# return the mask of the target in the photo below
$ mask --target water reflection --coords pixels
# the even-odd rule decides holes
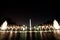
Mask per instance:
[[[26,32],[28,31],[21,31],[20,33],[20,31],[16,33],[11,31],[9,32],[0,32],[0,40],[56,40],[54,36],[53,32],[39,32],[41,31],[37,32],[39,31],[36,32],[32,31],[34,32],[30,31]]]
[[[55,40],[53,32],[48,32],[48,33],[46,32],[42,32],[42,39],[45,40]]]

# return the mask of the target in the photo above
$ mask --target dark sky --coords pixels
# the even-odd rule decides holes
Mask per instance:
[[[37,1],[33,0],[28,2],[26,1],[20,1],[12,0],[8,0],[8,2],[4,1],[5,2],[2,1],[0,9],[0,17],[6,16],[12,19],[12,21],[16,22],[18,24],[24,24],[28,25],[29,21],[30,18],[32,21],[33,26],[35,24],[39,24],[49,21],[47,20],[52,20],[57,19],[55,20],[60,20],[60,8],[59,4],[60,6],[59,2],[55,1],[46,1],[48,0]],[[30,4],[29,5],[29,3],[30,3]]]

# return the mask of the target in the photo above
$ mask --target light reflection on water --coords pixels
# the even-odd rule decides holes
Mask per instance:
[[[54,36],[53,32],[29,32],[25,31],[14,33],[16,32],[9,31],[11,32],[0,32],[0,40],[56,40]]]

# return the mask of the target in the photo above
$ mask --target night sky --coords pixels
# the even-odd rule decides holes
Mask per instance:
[[[33,0],[28,2],[26,1],[21,1],[23,2],[14,0],[10,0],[7,2],[3,2],[3,0],[1,4],[0,7],[1,5],[0,10],[0,18],[2,18],[4,16],[11,18],[11,20],[15,22],[19,25],[20,24],[24,24],[28,25],[29,23],[29,19],[33,20],[32,21],[32,25],[45,23],[46,22],[50,20],[54,20],[55,19],[59,21],[60,21],[60,8],[59,4],[60,6],[59,2],[55,1],[47,1],[45,0],[41,1],[37,1]],[[24,4],[23,5],[23,3],[24,3]],[[29,3],[30,3],[30,4],[29,5]]]

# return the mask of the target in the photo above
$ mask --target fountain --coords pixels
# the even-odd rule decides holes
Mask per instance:
[[[29,21],[30,28],[30,32],[32,29],[31,22],[31,18]]]
[[[60,29],[58,22],[55,20],[54,19],[53,26],[55,29]]]
[[[7,21],[6,21],[2,24],[1,29],[2,30],[6,30],[7,28]]]
[[[54,36],[58,39],[60,39],[60,27],[57,21],[55,19],[53,23],[54,31]]]
[[[1,25],[1,28],[0,28],[1,30],[0,31],[3,31],[3,32],[0,32],[1,33],[1,39],[3,39],[3,37],[5,37],[6,35],[8,36],[9,35],[9,40],[11,40],[16,38],[17,39],[16,37],[18,37],[17,35],[19,35],[19,39],[24,40],[25,39],[25,40],[29,39],[32,40],[32,39],[36,38],[36,39],[42,39],[43,40],[43,39],[48,39],[49,38],[51,39],[51,38],[55,39],[54,38],[59,39],[60,40],[60,26],[56,20],[53,21],[53,26],[51,26],[51,28],[53,27],[54,30],[53,30],[53,32],[51,32],[46,30],[47,28],[49,28],[49,25],[46,26],[46,25],[40,26],[39,27],[38,26],[36,27],[34,26],[34,29],[36,29],[33,31],[33,28],[31,24],[31,19],[29,20],[29,31],[27,30],[28,29],[27,26],[24,25],[23,26],[16,26],[16,25],[11,26],[9,25],[9,26],[7,26],[7,21],[3,22],[3,24]],[[52,37],[53,35],[54,34],[54,38]],[[40,31],[36,31],[36,30],[40,30]],[[44,28],[44,30],[42,30]],[[14,38],[13,36],[15,36]],[[18,30],[18,29],[20,29]],[[23,30],[21,31],[21,30]],[[2,33],[4,33],[2,34]],[[52,33],[54,33],[52,34]],[[7,35],[7,34],[9,34]],[[50,35],[52,35],[50,36]],[[28,37],[30,37],[28,38]],[[23,38],[25,38],[23,39]],[[26,31],[25,31],[26,30]],[[45,30],[45,31],[44,30]],[[4,35],[3,34],[4,34]],[[6,35],[5,35],[6,34]],[[3,36],[2,35],[3,35]],[[38,36],[39,36],[39,37]],[[51,38],[50,37],[51,37]]]

